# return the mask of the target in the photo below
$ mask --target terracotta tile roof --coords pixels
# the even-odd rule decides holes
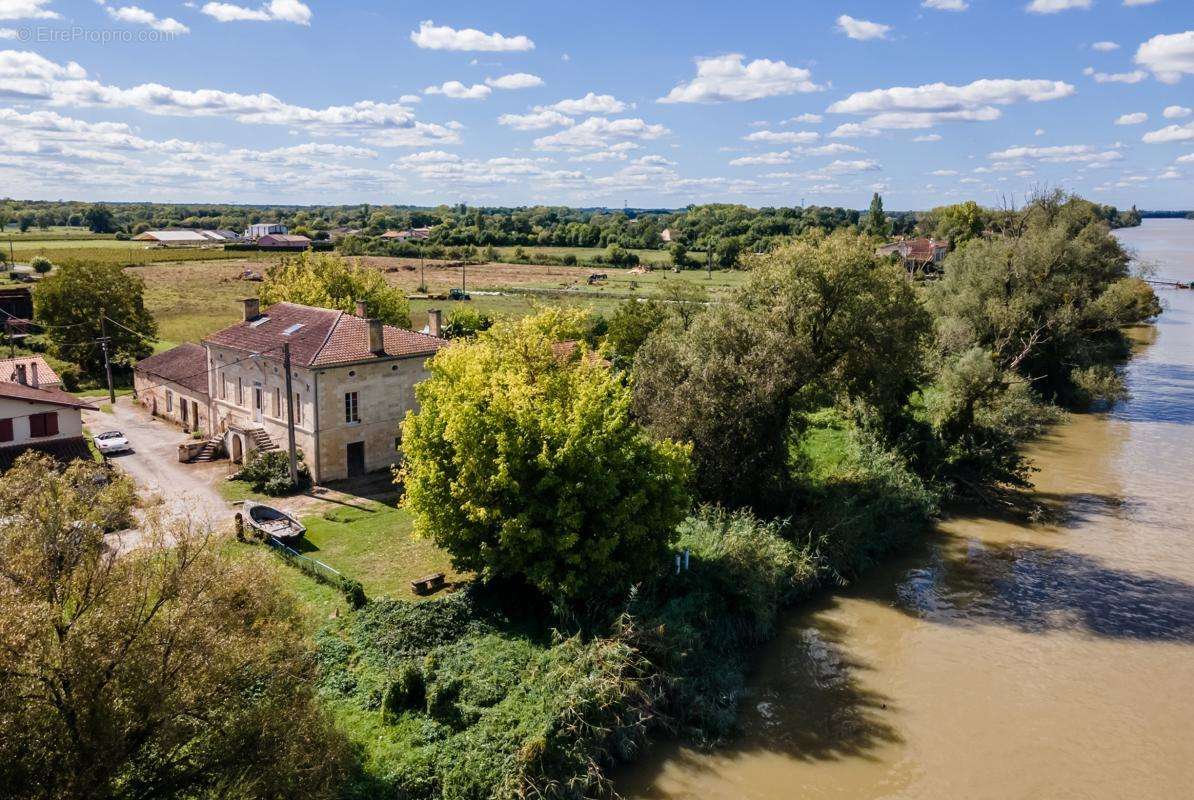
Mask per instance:
[[[30,386],[13,382],[0,381],[0,397],[31,402],[83,409],[84,408],[94,408],[90,404],[56,387],[46,387],[34,388]]]
[[[209,387],[206,349],[201,345],[193,343],[185,343],[170,350],[159,353],[142,360],[135,365],[135,371],[142,373],[157,381],[168,381],[179,385],[204,399],[208,399]]]
[[[279,303],[269,307],[256,320],[236,324],[208,336],[202,341],[251,353],[267,353],[272,357],[280,357],[282,344],[289,341],[293,363],[305,367],[321,367],[379,359],[411,357],[421,355],[431,355],[448,344],[446,340],[386,325],[384,331],[385,355],[377,356],[369,351],[367,320],[340,311],[288,303]],[[296,325],[301,325],[289,335],[282,333]]]
[[[27,374],[31,374],[30,365],[35,363],[37,367],[39,384],[60,384],[62,380],[42,356],[27,356],[10,359],[0,359],[0,381],[16,382],[16,365],[22,365],[26,367]]]
[[[0,472],[4,472],[11,468],[16,459],[26,452],[32,450],[48,454],[63,464],[76,460],[91,460],[92,455],[86,441],[82,436],[66,439],[62,439],[0,448]]]

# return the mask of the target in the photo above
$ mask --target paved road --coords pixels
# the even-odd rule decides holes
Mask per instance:
[[[227,460],[204,464],[184,464],[177,461],[177,446],[186,439],[183,432],[174,425],[152,417],[130,397],[120,397],[110,413],[97,410],[83,412],[84,424],[93,435],[114,429],[123,432],[133,448],[133,453],[110,456],[110,461],[134,480],[144,498],[160,497],[168,517],[189,519],[195,527],[216,527],[228,524],[232,514],[231,505],[219,495],[217,487],[230,471]],[[138,531],[130,531],[120,535],[120,548],[135,547],[139,537]]]

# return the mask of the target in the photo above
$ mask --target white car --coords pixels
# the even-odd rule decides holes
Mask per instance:
[[[97,435],[93,438],[97,448],[101,454],[107,455],[124,452],[132,452],[132,448],[124,434],[118,431],[108,431]]]

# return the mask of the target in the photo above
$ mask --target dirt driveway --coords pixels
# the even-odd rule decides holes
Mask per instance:
[[[94,435],[111,430],[123,431],[134,452],[110,456],[109,461],[132,478],[149,507],[156,507],[158,497],[168,517],[189,519],[196,527],[221,527],[230,523],[233,513],[231,505],[219,494],[218,487],[231,470],[227,461],[193,464],[180,463],[177,458],[177,446],[186,439],[184,433],[174,425],[152,417],[130,397],[119,397],[110,412],[85,410],[82,417],[87,430]],[[139,537],[135,530],[119,534],[121,549],[134,548]]]

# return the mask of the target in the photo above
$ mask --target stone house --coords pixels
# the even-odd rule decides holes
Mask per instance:
[[[223,447],[232,461],[241,462],[253,452],[287,447],[287,401],[292,402],[296,441],[316,482],[334,481],[387,467],[399,461],[399,424],[408,410],[416,408],[414,385],[426,377],[425,360],[449,343],[440,337],[397,328],[367,317],[364,303],[357,303],[357,314],[282,302],[262,310],[257,299],[244,300],[243,321],[205,337],[213,431],[223,439]],[[288,344],[291,358],[291,395],[287,396],[282,347]]]
[[[152,414],[179,424],[186,432],[198,432],[210,437],[214,434],[207,368],[207,352],[203,346],[195,343],[185,343],[177,347],[149,357],[137,363],[134,368],[134,391],[138,402]]]

